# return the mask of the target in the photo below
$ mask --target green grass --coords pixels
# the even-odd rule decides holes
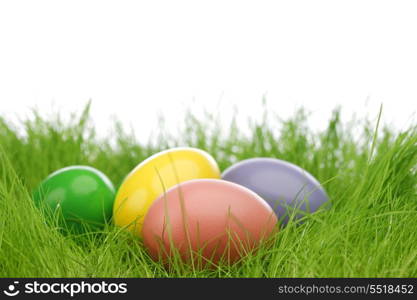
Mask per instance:
[[[241,132],[236,121],[232,121],[229,128],[219,127],[218,116],[208,114],[204,120],[198,120],[189,112],[184,119],[185,127],[177,136],[165,135],[163,122],[151,141],[146,144],[139,143],[131,132],[127,132],[120,124],[115,124],[113,132],[105,139],[96,136],[87,107],[82,114],[74,115],[71,122],[64,122],[58,117],[46,120],[36,113],[32,119],[23,122],[24,131],[19,130],[6,119],[0,119],[0,277],[417,277],[417,126],[411,127],[401,132],[394,132],[389,127],[377,126],[378,111],[373,113],[371,120],[341,121],[339,110],[335,110],[325,131],[313,133],[308,126],[308,114],[301,109],[292,119],[283,120],[267,114],[262,122],[248,121],[252,130],[249,134]],[[222,170],[237,161],[252,157],[275,157],[295,163],[309,171],[322,182],[331,198],[332,208],[307,216],[301,226],[291,223],[275,235],[272,247],[264,247],[246,257],[241,263],[230,266],[223,265],[215,268],[198,269],[177,262],[169,269],[149,258],[140,240],[119,229],[109,225],[100,234],[81,236],[62,235],[52,226],[47,225],[31,200],[31,191],[51,172],[68,165],[81,164],[96,167],[109,176],[117,186],[129,171],[148,156],[161,150],[180,145],[196,147],[206,150],[216,158]]]

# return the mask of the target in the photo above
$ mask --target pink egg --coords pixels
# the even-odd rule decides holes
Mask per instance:
[[[267,239],[276,229],[277,218],[268,204],[256,194],[250,190],[237,184],[225,181],[213,179],[197,179],[182,183],[169,189],[166,193],[154,201],[145,218],[142,232],[145,245],[154,260],[162,259],[166,263],[168,258],[174,254],[176,249],[184,261],[197,260],[205,264],[208,260],[214,263],[221,261],[232,263],[240,259],[244,254],[257,248],[263,240]]]

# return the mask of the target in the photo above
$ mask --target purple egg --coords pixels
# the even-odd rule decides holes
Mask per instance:
[[[222,179],[236,183],[249,188],[260,196],[272,207],[279,219],[283,224],[287,223],[290,215],[294,214],[294,218],[298,219],[307,213],[311,213],[315,211],[329,199],[325,191],[317,180],[313,176],[303,169],[291,163],[282,160],[271,158],[254,158],[239,162],[225,170],[222,175]]]

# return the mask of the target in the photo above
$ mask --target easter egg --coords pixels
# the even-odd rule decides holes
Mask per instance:
[[[311,213],[315,211],[328,200],[328,196],[320,184],[313,176],[303,169],[291,163],[282,160],[271,158],[254,158],[239,162],[225,170],[222,175],[222,179],[242,185],[250,189],[266,200],[273,209],[277,215],[279,220],[282,220],[284,224],[288,222],[290,215],[297,219],[301,218],[306,213]]]
[[[173,187],[155,201],[150,208],[143,225],[143,237],[145,245],[154,260],[162,259],[166,263],[170,262],[168,258],[178,254],[183,261],[201,262],[204,266],[208,260],[216,264],[220,261],[228,263],[233,263],[250,251],[256,249],[262,241],[268,238],[274,230],[277,220],[276,216],[268,204],[255,193],[244,187],[227,181],[212,179],[198,179],[185,182]]]
[[[117,226],[125,227],[134,233],[140,236],[142,226],[144,218],[152,202],[168,189],[177,184],[188,180],[202,178],[220,178],[220,171],[216,162],[209,154],[201,150],[193,148],[175,148],[155,154],[138,165],[125,179],[119,189],[116,198],[113,209],[114,217],[114,221]]]
[[[72,231],[79,232],[83,232],[87,229],[96,229],[102,227],[111,218],[115,192],[113,185],[109,179],[100,171],[88,166],[72,166],[58,170],[47,177],[34,192],[33,196],[35,203],[39,206],[45,207],[51,212],[59,212],[64,220],[66,226]]]

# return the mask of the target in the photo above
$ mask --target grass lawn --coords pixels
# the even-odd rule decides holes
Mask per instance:
[[[175,136],[164,134],[163,125],[148,144],[138,143],[133,134],[116,123],[108,138],[98,138],[89,116],[89,105],[82,114],[72,116],[71,122],[64,122],[58,117],[46,120],[37,114],[31,120],[23,121],[24,130],[19,130],[5,118],[0,119],[0,277],[417,277],[417,125],[399,133],[393,131],[377,120],[378,112],[372,112],[372,120],[341,121],[338,109],[331,117],[327,129],[320,132],[313,132],[307,127],[308,115],[302,109],[291,119],[281,120],[271,115],[265,116],[264,122],[250,122],[251,133],[242,133],[237,122],[232,121],[229,128],[219,125],[216,115],[197,120],[190,112],[184,119],[184,129]],[[275,235],[272,247],[265,247],[243,259],[240,263],[230,266],[222,265],[214,268],[196,269],[189,265],[175,263],[170,269],[150,259],[140,240],[121,230],[109,225],[99,234],[79,236],[63,235],[52,226],[48,226],[32,202],[31,191],[51,172],[69,165],[90,165],[104,172],[118,186],[128,172],[139,163],[154,153],[175,146],[191,146],[206,150],[215,158],[222,170],[240,160],[253,157],[274,157],[289,161],[306,169],[324,185],[331,199],[331,208],[306,216],[303,223],[298,225],[292,222]]]

